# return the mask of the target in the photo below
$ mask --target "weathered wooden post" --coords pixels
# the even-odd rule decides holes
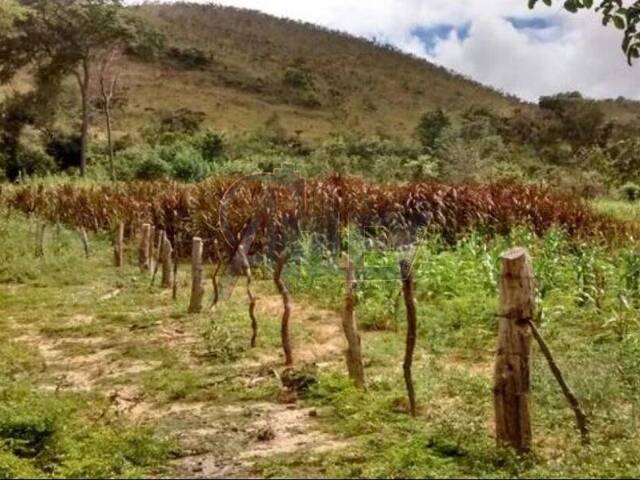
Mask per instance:
[[[416,341],[417,319],[414,291],[414,284],[411,264],[408,260],[404,259],[400,261],[400,266],[407,320],[407,331],[404,362],[403,363],[403,369],[405,382],[408,395],[411,416],[417,416],[417,409],[412,374],[412,369],[413,357]]]
[[[249,301],[249,314],[251,322],[252,336],[251,335],[250,345],[253,349],[256,346],[258,330],[258,326],[255,314],[256,297],[252,289],[252,275],[250,266],[247,255],[242,244],[240,244],[237,251],[243,271],[246,277],[246,290]]]
[[[214,262],[211,258],[212,268],[212,274],[211,278],[212,282],[213,292],[211,300],[209,304],[209,309],[213,308],[218,303],[220,294],[219,289],[218,276],[219,272],[222,267],[223,263],[222,261]]]
[[[90,249],[89,245],[88,236],[85,228],[83,226],[81,229],[81,238],[86,258],[89,258],[90,254]]]
[[[151,231],[151,225],[147,223],[142,225],[142,227],[139,248],[139,265],[140,269],[144,272],[149,270],[149,247]]]
[[[161,228],[158,232],[156,255],[155,264],[153,270],[151,281],[151,286],[153,286],[155,281],[156,276],[159,268],[163,261],[163,251],[165,232]]]
[[[287,258],[286,254],[283,252],[277,255],[277,261],[273,276],[274,282],[282,298],[283,304],[283,314],[281,322],[281,338],[282,346],[285,358],[285,365],[289,366],[293,364],[292,350],[289,332],[289,324],[291,312],[290,294],[287,287],[282,278],[282,274]]]
[[[218,275],[223,265],[223,262],[220,253],[217,239],[213,239],[213,252],[210,256],[210,260],[212,267],[212,275],[211,277],[213,289],[213,294],[209,305],[209,309],[212,309],[218,303],[219,299],[219,290]]]
[[[115,266],[119,268],[124,266],[124,231],[125,227],[124,222],[119,222],[116,233],[114,241],[114,262]]]
[[[35,257],[43,257],[44,255],[45,232],[46,228],[46,223],[43,221],[41,224],[36,226],[36,236]]]
[[[203,267],[202,263],[203,249],[203,243],[202,239],[198,237],[194,237],[192,241],[192,257],[191,261],[192,271],[192,282],[191,295],[189,309],[189,313],[198,313],[202,311],[202,306],[204,294],[203,279]]]
[[[177,300],[178,285],[179,275],[178,277],[179,259],[179,250],[181,243],[179,233],[174,237],[173,254],[173,273],[172,294],[172,298],[174,301]]]
[[[149,266],[148,271],[153,272],[154,271],[156,262],[155,257],[155,238],[156,230],[155,226],[151,225],[150,231],[149,252],[148,251]]]
[[[494,375],[494,398],[496,437],[498,446],[509,446],[521,453],[530,452],[532,437],[530,414],[530,373],[529,362],[531,338],[531,330],[530,323],[535,315],[534,280],[531,260],[527,251],[522,248],[513,248],[502,254],[502,272],[499,285],[500,297],[497,354]]]
[[[345,306],[343,314],[342,323],[347,342],[347,348],[345,352],[347,367],[349,376],[357,387],[362,389],[366,388],[364,369],[361,350],[361,339],[357,329],[355,318],[354,308],[356,304],[355,279],[354,265],[350,258],[346,258],[346,283]]]
[[[161,284],[163,288],[172,288],[174,281],[173,274],[174,272],[172,262],[173,258],[173,249],[170,241],[166,235],[163,236],[162,253],[162,277]]]

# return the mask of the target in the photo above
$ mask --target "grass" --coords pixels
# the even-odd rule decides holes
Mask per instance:
[[[432,239],[420,245],[415,271],[420,333],[414,377],[421,411],[417,421],[408,417],[400,368],[403,349],[403,311],[394,319],[380,319],[379,312],[388,311],[389,294],[370,294],[371,290],[393,291],[399,288],[398,282],[374,282],[375,277],[388,278],[388,272],[368,272],[362,260],[360,266],[361,278],[365,278],[358,312],[361,325],[371,330],[363,339],[370,388],[365,394],[352,388],[339,370],[322,376],[307,401],[326,410],[322,423],[330,431],[353,439],[350,450],[330,453],[318,458],[316,467],[329,476],[399,477],[484,476],[492,477],[605,476],[632,476],[637,460],[637,394],[640,387],[636,353],[640,345],[637,303],[621,304],[619,297],[638,298],[629,260],[638,256],[624,250],[606,251],[589,244],[575,245],[558,230],[540,239],[521,229],[506,237],[487,240],[474,235],[451,249]],[[575,387],[592,421],[593,446],[582,447],[570,411],[540,352],[534,346],[532,379],[534,423],[534,455],[520,460],[510,452],[496,449],[492,431],[491,375],[495,342],[496,283],[499,254],[511,245],[527,245],[532,253],[539,286],[539,302],[542,307],[541,328],[571,384]],[[289,279],[295,296],[312,296],[318,301],[339,308],[341,293],[337,273],[329,275],[326,264],[304,262],[314,255],[305,256],[300,269],[291,269]],[[301,456],[264,463],[264,473],[279,476],[306,466]],[[585,268],[604,272],[604,292],[588,282]],[[377,261],[396,273],[397,261]],[[319,284],[306,278],[321,279]],[[390,325],[400,332],[389,332]],[[380,251],[377,256],[391,255]]]
[[[599,212],[613,217],[618,219],[636,222],[640,220],[640,203],[636,202],[631,202],[623,200],[617,200],[606,198],[601,198],[592,202],[592,205],[595,210]]]
[[[310,444],[254,459],[244,466],[233,460],[258,444],[256,433],[266,421],[277,426],[283,417],[267,414],[264,405],[287,412],[275,372],[282,373],[279,343],[279,304],[267,268],[257,268],[259,348],[250,349],[246,300],[242,283],[211,313],[185,315],[188,298],[186,271],[183,267],[178,300],[175,304],[168,293],[154,286],[131,265],[118,272],[111,265],[111,246],[100,236],[91,239],[92,257],[85,259],[76,234],[61,227],[60,235],[48,237],[45,258],[34,259],[29,221],[13,213],[0,228],[2,264],[0,298],[0,396],[0,476],[195,476],[174,456],[209,455],[228,467],[227,474],[259,476],[472,477],[633,476],[639,460],[637,419],[640,394],[640,332],[638,320],[637,250],[631,245],[613,248],[574,242],[557,229],[540,238],[523,229],[490,239],[474,233],[453,247],[432,236],[420,243],[415,268],[420,334],[413,368],[420,413],[415,420],[408,415],[401,369],[404,339],[403,305],[396,306],[398,253],[367,248],[356,238],[351,246],[360,276],[358,319],[363,335],[368,392],[361,392],[350,386],[339,350],[320,355],[308,372],[316,380],[308,390],[299,392],[296,408],[310,408],[314,418],[290,426],[294,440],[311,428],[326,435]],[[534,345],[532,368],[534,453],[523,459],[495,447],[491,390],[495,340],[496,283],[500,252],[512,245],[526,245],[533,255],[542,314],[539,327],[592,421],[592,445],[583,448],[570,410],[538,349]],[[320,326],[338,336],[343,280],[339,262],[308,238],[293,250],[285,275],[295,303],[291,321],[297,363],[308,348],[331,342]],[[114,392],[125,398],[141,397],[141,403],[121,409],[113,399]]]

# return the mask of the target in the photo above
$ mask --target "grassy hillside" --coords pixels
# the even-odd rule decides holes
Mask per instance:
[[[153,4],[136,7],[136,11],[166,35],[169,52],[160,62],[149,64],[131,63],[123,70],[123,84],[129,88],[129,105],[119,121],[122,129],[137,126],[158,111],[185,108],[205,113],[209,124],[229,132],[255,130],[277,115],[279,123],[291,133],[298,131],[303,138],[314,139],[335,131],[353,130],[365,133],[407,137],[412,133],[419,117],[426,110],[441,107],[455,112],[474,104],[490,107],[499,112],[511,110],[517,101],[424,61],[363,40],[314,26],[281,19],[252,11],[217,6],[180,4],[168,5]]]

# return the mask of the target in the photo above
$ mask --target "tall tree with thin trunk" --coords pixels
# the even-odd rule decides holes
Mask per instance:
[[[117,47],[111,50],[102,60],[99,78],[100,88],[100,100],[99,105],[104,115],[107,132],[107,141],[110,177],[112,181],[116,181],[115,166],[115,156],[113,144],[112,123],[112,107],[114,103],[120,99],[118,85],[120,73],[114,70],[114,66],[121,54],[121,49]]]

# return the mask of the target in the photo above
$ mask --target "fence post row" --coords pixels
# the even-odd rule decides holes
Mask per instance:
[[[534,275],[530,256],[525,248],[515,247],[501,254],[502,268],[499,284],[499,317],[493,393],[497,445],[510,447],[523,454],[531,450],[532,432],[530,413],[530,352],[532,335],[539,344],[552,372],[574,412],[583,443],[589,444],[589,422],[575,395],[565,380],[548,346],[535,325],[535,300]],[[347,256],[345,278],[345,301],[342,324],[347,343],[345,354],[349,377],[358,388],[366,389],[361,340],[355,319],[356,293],[356,281],[353,261]],[[162,287],[167,288],[176,287],[174,248],[165,232],[145,223],[142,227],[139,248],[139,265],[142,271],[153,269],[152,285],[158,267],[162,265]],[[417,336],[417,319],[414,283],[410,261],[404,259],[399,262],[407,319],[407,330],[403,370],[411,416],[417,416],[417,406],[412,376],[412,366]],[[281,325],[281,337],[286,365],[292,365],[293,359],[289,333],[291,309],[290,296],[282,275],[287,257],[284,252],[278,254],[273,279],[283,301],[283,315]],[[192,280],[189,313],[202,312],[204,295],[203,272],[203,239],[193,236],[191,263]],[[245,277],[252,331],[251,346],[256,346],[258,325],[255,316],[256,298],[252,290],[252,277],[250,265],[242,243],[236,252]],[[119,221],[114,241],[114,262],[117,267],[123,267],[125,223]],[[36,256],[43,256],[45,223],[36,226]],[[217,274],[223,263],[219,260],[213,270],[214,305],[218,298]],[[86,230],[82,227],[81,232],[87,258],[89,253]],[[157,248],[154,240],[158,234]]]

